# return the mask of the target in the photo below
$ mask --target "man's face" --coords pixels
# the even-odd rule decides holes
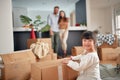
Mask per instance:
[[[59,10],[59,8],[54,8],[54,14],[58,14]]]

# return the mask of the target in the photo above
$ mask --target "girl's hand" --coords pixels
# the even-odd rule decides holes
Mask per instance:
[[[66,64],[70,61],[68,59],[64,59],[63,62],[64,63]]]
[[[72,59],[70,58],[64,58],[63,63],[67,64],[69,61],[70,60]]]

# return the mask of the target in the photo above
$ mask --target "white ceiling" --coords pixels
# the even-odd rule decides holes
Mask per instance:
[[[78,0],[12,0],[13,7],[23,7],[31,9],[36,9],[47,10],[51,10],[52,9],[53,11],[53,7],[57,5],[58,6],[61,8],[65,8],[65,9],[69,8],[69,7],[74,5],[77,1],[80,1]]]

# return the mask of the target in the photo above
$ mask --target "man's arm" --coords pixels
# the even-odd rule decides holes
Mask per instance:
[[[50,31],[49,29],[50,35],[53,35],[53,32],[51,28],[52,23],[51,25],[51,19],[50,15],[48,15],[47,20],[47,24],[50,25]]]

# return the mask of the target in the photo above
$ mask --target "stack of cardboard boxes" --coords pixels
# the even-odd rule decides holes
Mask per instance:
[[[34,80],[75,80],[78,74],[79,73],[75,71],[70,68],[66,65],[62,63],[62,59],[58,60],[57,59],[57,54],[53,53],[53,51],[51,47],[51,41],[48,37],[48,39],[40,39],[47,42],[49,42],[50,46],[50,50],[51,49],[49,54],[45,57],[41,59],[36,59],[36,57],[32,51],[31,49],[24,50],[12,52],[12,53],[3,54],[1,55],[3,62],[3,68],[1,69],[2,71],[2,80],[31,80],[29,79]],[[31,42],[35,42],[35,40],[28,40],[28,46],[30,46]]]

